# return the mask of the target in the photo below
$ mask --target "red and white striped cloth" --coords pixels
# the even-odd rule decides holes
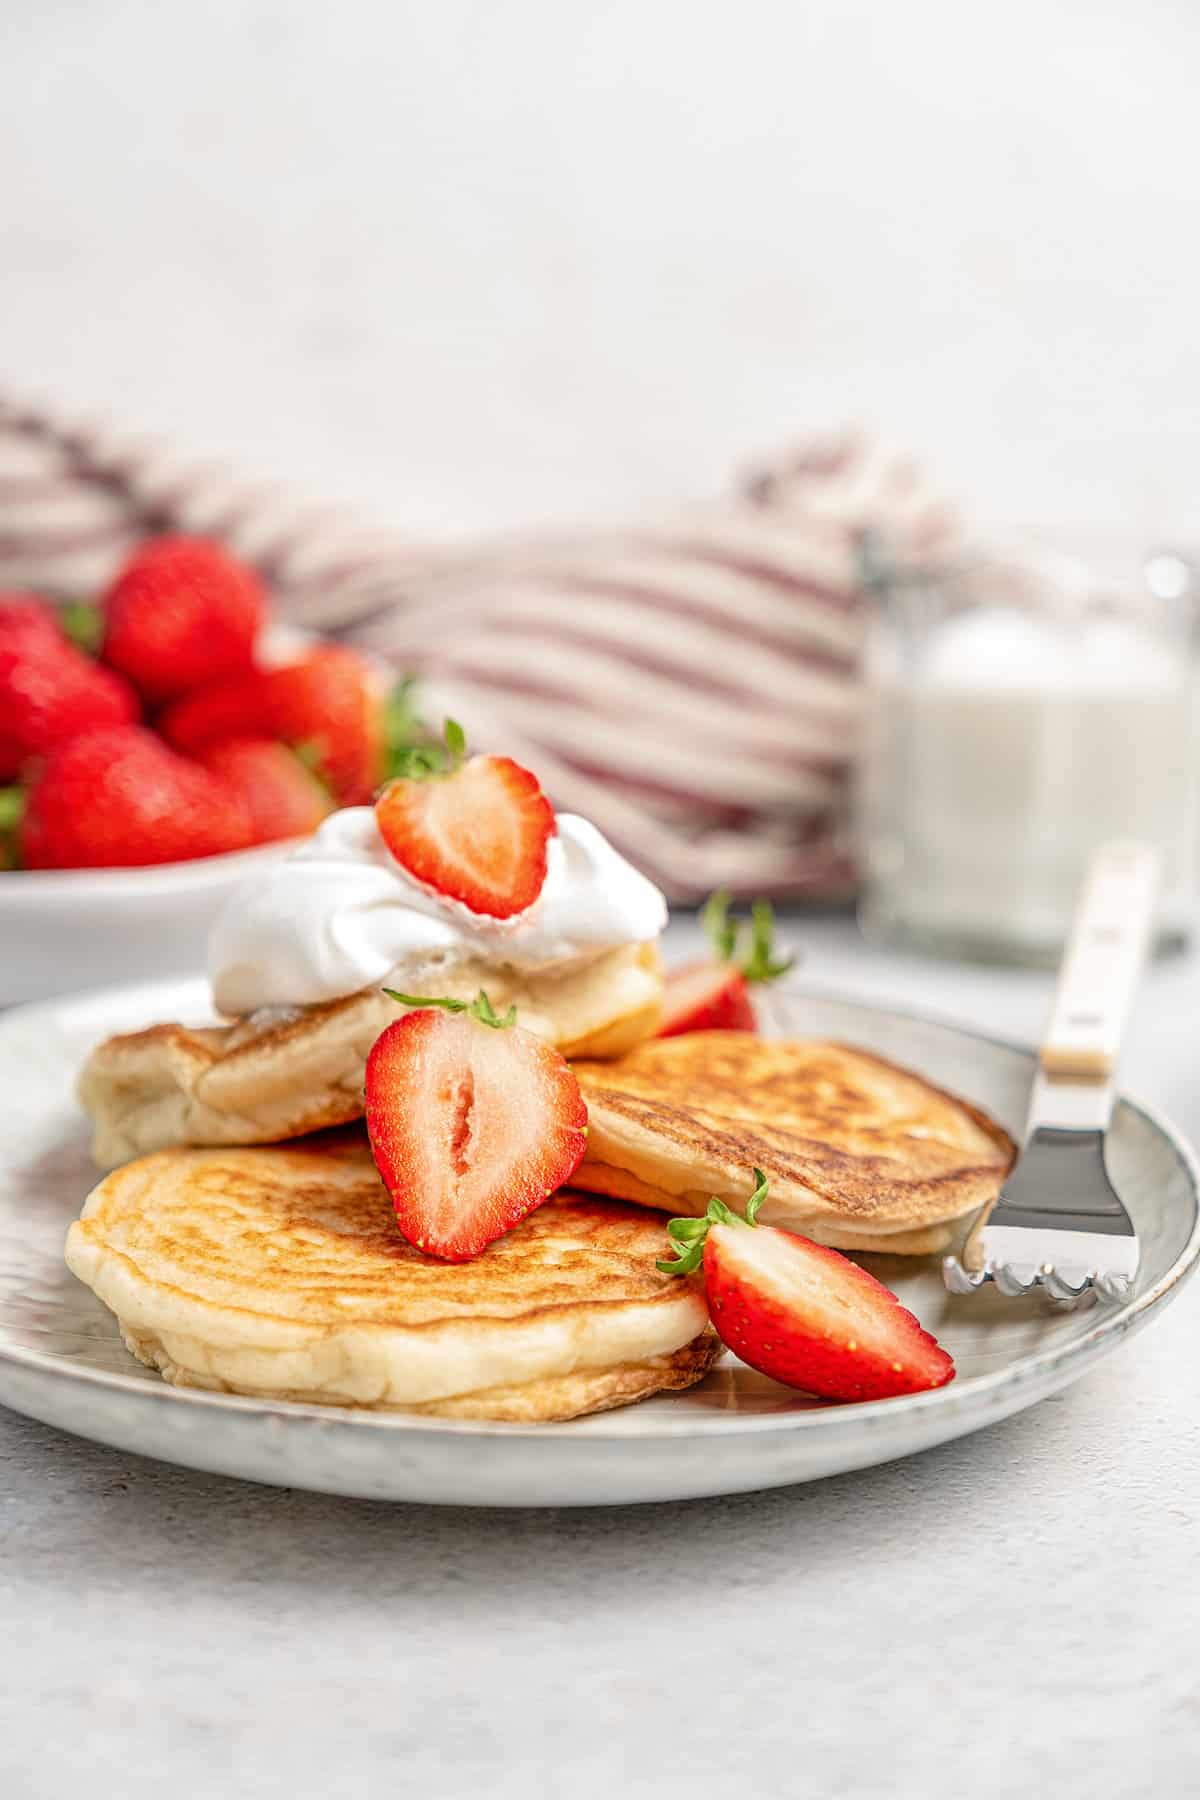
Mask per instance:
[[[862,603],[856,573],[858,535],[872,525],[916,555],[945,543],[953,517],[930,498],[913,467],[850,438],[812,447],[752,475],[721,502],[623,529],[542,531],[450,545],[366,527],[342,509],[301,508],[285,490],[239,481],[222,467],[186,465],[160,444],[0,398],[0,584],[84,593],[101,585],[134,541],[151,532],[183,529],[221,538],[261,568],[286,619],[360,645],[420,679],[425,713],[462,718],[476,743],[497,747],[536,768],[557,806],[586,813],[676,900],[696,900],[717,886],[786,898],[840,898],[854,883],[844,828],[847,773],[855,739]]]

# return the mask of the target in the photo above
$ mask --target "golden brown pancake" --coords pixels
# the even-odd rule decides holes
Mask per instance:
[[[840,1248],[922,1254],[946,1248],[954,1221],[995,1199],[1016,1150],[1009,1136],[978,1109],[878,1056],[840,1043],[776,1041],[741,1032],[703,1032],[647,1042],[613,1063],[574,1062],[589,1111],[588,1150],[573,1183],[578,1187],[680,1214],[701,1214],[713,1194],[740,1208],[753,1190],[752,1168],[761,1167],[771,1184],[761,1217]]]
[[[99,1183],[67,1238],[67,1264],[117,1316],[128,1348],[174,1383],[243,1394],[472,1418],[531,1421],[568,1418],[699,1381],[720,1347],[709,1329],[702,1285],[662,1274],[655,1266],[667,1243],[662,1221],[633,1207],[584,1196],[557,1196],[469,1263],[449,1264],[425,1257],[402,1238],[365,1140],[354,1131],[289,1146],[165,1151],[124,1166]]]
[[[202,1028],[167,1023],[109,1039],[92,1051],[79,1078],[79,1100],[95,1122],[94,1155],[104,1168],[141,1154],[174,1145],[253,1145],[295,1137],[362,1116],[365,1060],[375,1040],[404,1010],[377,988],[319,1005],[269,1009],[231,1025]],[[422,984],[402,983],[406,992],[436,992],[470,1000],[484,986],[499,1011],[516,1004],[522,1024],[572,1055],[618,1056],[658,1028],[662,979],[655,945],[622,946],[568,973],[521,978],[513,971],[464,962]]]

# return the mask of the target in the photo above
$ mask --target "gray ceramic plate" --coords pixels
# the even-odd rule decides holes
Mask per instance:
[[[869,1264],[956,1356],[958,1379],[934,1393],[858,1406],[829,1406],[807,1401],[728,1358],[695,1390],[572,1424],[526,1427],[434,1421],[175,1390],[128,1357],[110,1315],[61,1263],[62,1236],[93,1181],[85,1123],[72,1101],[74,1074],[88,1046],[103,1036],[163,1018],[205,1019],[206,986],[192,980],[125,989],[13,1011],[0,1025],[0,1401],[51,1424],[109,1444],[196,1468],[266,1482],[379,1499],[501,1505],[628,1503],[738,1492],[808,1480],[905,1456],[995,1422],[1066,1386],[1148,1319],[1177,1291],[1200,1253],[1197,1166],[1183,1143],[1145,1108],[1126,1098],[1117,1108],[1110,1143],[1112,1173],[1143,1238],[1142,1268],[1133,1299],[1121,1306],[1062,1313],[1040,1298],[1009,1302],[990,1290],[963,1300],[945,1294],[936,1263],[874,1257]],[[942,1024],[794,991],[773,997],[767,1028],[775,1035],[832,1036],[875,1049],[971,1099],[1019,1133],[1034,1062],[1028,1052]]]

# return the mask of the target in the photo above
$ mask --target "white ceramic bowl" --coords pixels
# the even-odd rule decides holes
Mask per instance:
[[[298,839],[289,839],[234,853],[151,867],[54,871],[0,871],[0,1006],[44,998],[144,977],[192,974],[205,970],[208,931],[226,897],[245,879],[293,849]],[[272,622],[261,637],[257,652],[262,663],[272,667],[292,660],[317,641],[312,632]]]
[[[148,977],[195,973],[204,970],[207,934],[219,908],[241,882],[294,848],[294,839],[213,857],[141,868],[0,872],[0,1005],[52,997],[89,988]]]

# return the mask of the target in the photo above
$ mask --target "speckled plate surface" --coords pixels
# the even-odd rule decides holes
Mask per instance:
[[[526,1427],[453,1422],[229,1397],[169,1387],[126,1354],[112,1316],[67,1271],[60,1256],[64,1234],[94,1180],[86,1123],[72,1100],[75,1073],[87,1049],[101,1037],[167,1017],[202,1022],[208,1015],[206,983],[172,981],[20,1009],[0,1019],[0,1403],[92,1439],[191,1467],[271,1483],[379,1499],[509,1505],[630,1503],[738,1492],[813,1479],[908,1455],[1002,1419],[1068,1384],[1146,1321],[1177,1291],[1200,1254],[1197,1166],[1171,1129],[1133,1100],[1120,1101],[1110,1137],[1111,1172],[1143,1239],[1142,1267],[1133,1297],[1123,1306],[1062,1313],[1040,1297],[1010,1302],[991,1290],[961,1300],[945,1294],[935,1259],[864,1258],[954,1353],[957,1381],[934,1393],[858,1406],[828,1406],[806,1400],[726,1357],[699,1388],[572,1424]],[[984,1107],[1019,1135],[1034,1064],[1030,1053],[946,1025],[821,996],[790,992],[773,996],[765,1026],[774,1035],[838,1037],[900,1061]]]

